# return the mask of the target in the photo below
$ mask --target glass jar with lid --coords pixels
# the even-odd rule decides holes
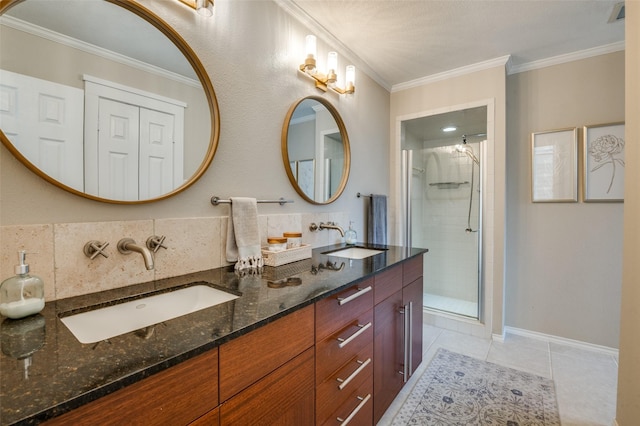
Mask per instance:
[[[268,251],[275,252],[279,252],[287,249],[287,238],[283,237],[268,237],[267,239],[268,247]]]

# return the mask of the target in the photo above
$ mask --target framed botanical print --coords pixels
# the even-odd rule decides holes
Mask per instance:
[[[532,202],[578,202],[578,154],[577,127],[557,130],[533,133],[531,141],[532,163]]]
[[[583,137],[583,197],[585,202],[622,202],[624,198],[625,145],[625,131],[623,122],[588,126],[584,126]]]

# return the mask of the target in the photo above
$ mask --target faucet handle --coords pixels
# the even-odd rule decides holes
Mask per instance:
[[[149,249],[155,253],[161,248],[167,249],[167,246],[163,244],[167,236],[161,236],[159,237],[154,235],[154,236],[149,237],[146,241],[146,245],[148,249]]]
[[[84,254],[92,260],[96,258],[99,255],[101,255],[106,258],[110,256],[104,251],[109,244],[109,242],[102,243],[96,240],[91,240],[85,244],[83,250]]]

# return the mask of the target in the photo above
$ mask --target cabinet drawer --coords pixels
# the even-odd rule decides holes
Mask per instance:
[[[233,425],[262,425],[266,426],[275,425],[314,425],[314,381],[313,377],[314,361],[313,347],[309,349],[226,402],[220,406],[220,426]]]
[[[148,425],[187,424],[197,419],[216,407],[218,403],[217,387],[218,373],[218,351],[215,349],[183,362],[67,413],[47,421],[48,425],[94,424],[105,425],[140,424]]]
[[[407,261],[402,264],[403,276],[403,287],[411,283],[417,279],[423,276],[423,256],[421,255],[411,259]]]
[[[220,401],[224,401],[279,367],[314,344],[314,306],[311,305],[281,318],[267,325],[220,346]]]
[[[361,386],[347,398],[345,402],[339,406],[323,425],[332,426],[343,424],[347,421],[350,426],[369,426],[373,425],[373,376],[369,376]]]
[[[317,386],[316,391],[316,420],[317,424],[321,424],[328,420],[335,408],[344,403],[348,397],[362,385],[368,377],[373,375],[373,343],[369,343],[362,351],[352,358],[343,366],[339,370]]]
[[[402,275],[403,271],[401,266],[395,266],[380,273],[374,277],[375,284],[374,287],[375,304],[379,303],[391,295],[402,289]]]
[[[316,357],[317,361],[316,370],[316,382],[320,383],[349,360],[355,356],[373,341],[373,310],[372,309],[360,315],[344,327],[320,342],[316,344]]]
[[[321,300],[316,303],[316,341],[320,341],[337,330],[343,327],[350,322],[358,315],[372,308],[373,306],[373,279],[371,278],[360,283],[332,296]]]

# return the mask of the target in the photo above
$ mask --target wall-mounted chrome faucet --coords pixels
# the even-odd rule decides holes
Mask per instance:
[[[131,254],[132,252],[136,252],[141,254],[144,260],[145,266],[147,270],[154,270],[154,262],[153,257],[150,251],[147,247],[136,244],[134,240],[130,238],[123,238],[118,242],[117,247],[119,252],[123,254]]]
[[[328,229],[332,229],[336,230],[340,233],[341,237],[345,236],[344,230],[340,226],[333,222],[329,222],[325,223],[324,222],[320,222],[320,224],[313,223],[309,226],[309,230],[313,232],[320,230]]]

